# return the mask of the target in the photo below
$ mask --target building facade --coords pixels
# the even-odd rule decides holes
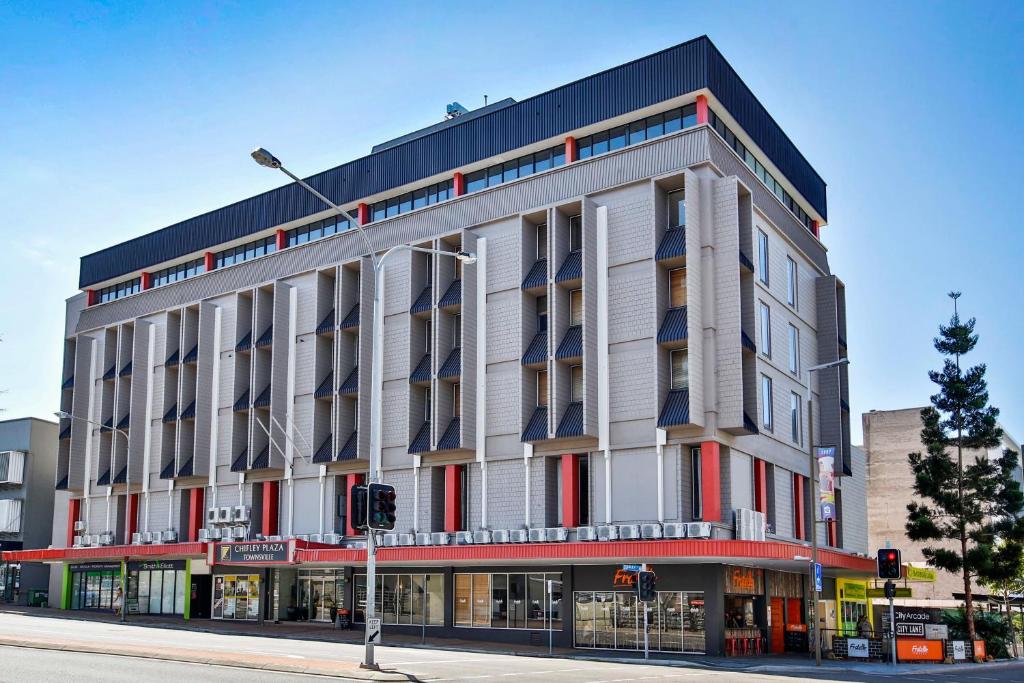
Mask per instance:
[[[52,422],[31,418],[0,420],[0,549],[7,551],[46,548],[50,543],[55,503],[55,492],[52,479],[57,459],[57,425]],[[0,563],[0,602],[24,605],[46,601],[49,587],[50,567],[34,563],[22,564],[15,561]]]
[[[837,448],[837,520],[814,525],[805,368],[845,356],[845,286],[831,271],[818,232],[826,217],[824,183],[706,37],[700,38],[522,101],[505,100],[375,147],[372,154],[309,179],[362,223],[375,250],[405,244],[476,255],[475,263],[405,250],[387,263],[384,288],[382,480],[397,487],[398,527],[381,540],[379,592],[386,625],[451,636],[525,641],[548,629],[562,646],[636,649],[642,617],[624,563],[651,562],[658,572],[657,649],[672,652],[742,653],[806,646],[808,541],[816,526],[830,595],[836,577],[868,573],[863,470],[850,449],[847,368],[818,373],[811,388],[815,443]],[[228,619],[363,619],[365,545],[352,523],[347,492],[368,474],[374,277],[359,234],[298,187],[289,185],[82,258],[81,293],[69,299],[61,408],[101,426],[74,420],[59,450],[56,487],[73,492],[67,532],[47,559],[64,563],[69,607],[104,608],[121,574],[140,611]],[[128,560],[96,570],[85,561]]]
[[[907,506],[914,498],[914,477],[908,462],[908,455],[913,452],[924,452],[921,438],[923,406],[893,410],[873,410],[862,415],[864,446],[867,455],[868,494],[872,503],[868,512],[870,545],[872,549],[893,547],[901,549],[903,563],[921,567],[927,566],[922,551],[923,546],[931,544],[910,541],[905,534]],[[899,598],[900,604],[915,605],[954,606],[962,603],[964,591],[962,577],[938,570],[935,581],[911,584],[912,598]],[[1020,453],[1020,445],[1013,437],[1004,431],[1002,443],[987,452],[990,458],[1001,457],[1004,448]],[[981,595],[987,594],[987,590],[974,583],[971,591]],[[1018,464],[1015,476],[1019,483],[1022,479],[1022,470]],[[972,458],[981,453],[968,451],[965,457]]]

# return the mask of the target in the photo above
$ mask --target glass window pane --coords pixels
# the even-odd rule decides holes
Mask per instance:
[[[592,152],[595,156],[609,151],[609,133],[606,131],[593,135],[593,147]]]
[[[405,574],[399,576],[397,590],[398,621],[402,624],[412,624],[413,603],[418,597],[414,597],[413,588],[413,580],[411,575]]]
[[[549,609],[549,627],[555,630],[562,630],[562,587],[561,574],[545,574],[546,585],[544,589],[549,591],[548,603]]]
[[[639,649],[642,645],[642,639],[639,633],[639,628],[642,618],[636,594],[625,592],[615,592],[616,604],[615,622],[617,626],[616,631],[616,649]]]
[[[627,126],[620,126],[612,129],[609,133],[609,148],[612,150],[618,149],[626,146],[627,142]]]
[[[680,130],[682,126],[681,109],[675,109],[664,114],[664,132],[667,134]]]
[[[151,571],[149,602],[149,613],[154,614],[161,614],[161,601],[163,585],[163,577],[164,573],[161,571]]]
[[[386,216],[386,211],[387,207],[386,202],[381,201],[374,204],[373,209],[373,221],[383,220]]]
[[[185,596],[186,585],[185,584],[185,570],[176,570],[175,572],[176,578],[174,604],[174,614],[184,614]]]
[[[429,574],[425,576],[426,588],[426,621],[428,625],[444,625],[444,610],[445,601],[443,575],[439,574]]]
[[[595,605],[593,592],[576,592],[574,598],[574,631],[576,647],[583,647],[590,648],[594,647]]]
[[[629,129],[629,144],[634,144],[646,140],[646,128],[643,120],[630,124]]]
[[[393,198],[388,200],[387,199],[386,210],[386,216],[391,217],[397,215],[399,207],[399,203],[397,198]]]
[[[528,155],[521,157],[518,161],[518,177],[524,177],[530,175],[534,172],[534,159],[533,155]]]
[[[682,594],[675,592],[659,592],[656,607],[658,630],[659,649],[663,651],[678,652],[682,651]]]
[[[413,205],[413,197],[412,193],[406,193],[399,198],[399,213],[403,213],[407,212],[411,210]]]
[[[508,628],[508,577],[504,574],[493,574],[492,578],[491,601],[491,622],[490,624],[492,628]]]
[[[540,172],[548,169],[552,167],[552,154],[550,150],[546,150],[542,152],[538,152],[534,157],[535,161],[535,171]]]
[[[474,192],[485,188],[487,185],[486,171],[481,170],[469,174],[465,176],[467,192]]]
[[[616,640],[615,611],[614,592],[595,592],[593,609],[594,615],[594,646],[598,648],[614,648]]]
[[[527,587],[525,574],[511,574],[508,576],[509,588],[509,628],[526,628],[527,624]]]
[[[471,599],[472,586],[471,581],[473,576],[469,574],[462,573],[454,575],[454,590],[455,594],[454,613],[454,626],[469,626],[472,624],[471,615],[472,604]]]
[[[577,140],[577,155],[579,159],[589,158],[593,154],[592,142],[592,138],[588,135],[587,137]]]
[[[553,167],[557,167],[565,164],[565,150],[564,146],[560,145],[560,146],[552,148],[552,163]]]
[[[487,172],[488,177],[487,180],[487,186],[492,187],[501,184],[503,176],[503,170],[501,165],[496,165],[489,168]]]
[[[683,190],[677,190],[668,193],[669,227],[678,227],[685,226],[686,222],[685,207],[685,194]]]
[[[411,624],[424,624],[426,594],[424,575],[417,574],[411,576]]]
[[[682,107],[682,123],[683,129],[697,125],[696,109],[696,105],[693,104]]]
[[[413,192],[413,196],[412,209],[420,208],[427,205],[427,189],[420,189]],[[436,197],[436,190],[435,195]]]
[[[683,651],[693,653],[705,653],[705,638],[704,619],[705,615],[704,602],[704,593],[700,593],[685,593],[682,600],[684,608],[682,623],[683,637]]]
[[[473,602],[472,611],[472,625],[475,627],[487,627],[490,625],[491,575],[482,573],[472,575],[472,598]]]
[[[544,574],[527,574],[528,603],[527,608],[527,627],[531,629],[546,629],[546,595],[544,578]]]
[[[354,577],[354,598],[353,621],[356,623],[365,623],[366,589],[366,574],[361,574]]]
[[[384,624],[398,624],[397,617],[396,590],[397,590],[397,575],[383,575],[380,578],[383,589],[380,610],[382,619]]]
[[[507,182],[518,178],[518,161],[514,160],[513,161],[505,162],[503,166],[502,175],[502,182]]]
[[[651,139],[660,136],[664,134],[664,114],[659,114],[646,118],[646,124],[647,128],[646,133],[647,139]]]
[[[138,577],[138,607],[140,613],[149,613],[150,582],[150,571],[140,571]]]
[[[174,614],[174,609],[175,587],[176,583],[174,570],[163,571],[163,592],[161,606],[161,614]]]

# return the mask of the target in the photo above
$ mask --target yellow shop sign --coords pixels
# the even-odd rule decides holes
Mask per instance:
[[[925,568],[908,565],[906,569],[906,579],[910,581],[929,582],[936,582],[936,570],[929,568]]]

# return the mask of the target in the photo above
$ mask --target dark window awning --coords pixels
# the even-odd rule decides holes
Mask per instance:
[[[251,331],[246,333],[236,346],[236,351],[240,352],[249,351],[252,347],[252,335]],[[167,360],[167,365],[173,364],[172,360],[176,363],[177,355],[177,351],[173,356]]]
[[[316,328],[316,334],[323,334],[334,331],[335,321],[335,311],[333,308],[324,318]]]
[[[196,402],[194,399],[182,412],[179,419],[184,420],[190,420],[195,418],[196,408]]]
[[[358,366],[352,370],[343,382],[338,391],[343,395],[349,395],[358,393],[358,383],[359,377]]]
[[[431,354],[428,353],[423,356],[409,377],[410,384],[424,382],[429,382],[431,378]]]
[[[353,431],[339,452],[338,455],[337,461],[345,461],[357,458],[358,442],[358,431]]]
[[[430,439],[431,425],[430,421],[425,421],[417,433],[409,447],[408,453],[413,454],[424,453],[430,451]]]
[[[178,470],[178,476],[181,477],[194,476],[194,457],[190,457]]]
[[[256,408],[269,406],[271,398],[271,385],[268,385],[259,395],[252,405]]]
[[[254,346],[258,348],[259,347],[267,346],[272,343],[273,329],[273,324],[264,331],[256,341]]]
[[[333,372],[329,372],[314,392],[314,398],[329,398],[333,393]]]
[[[250,393],[248,388],[239,398],[235,403],[233,408],[234,412],[239,412],[248,410],[249,406],[249,399]]]
[[[103,486],[110,485],[110,470],[108,469],[98,477],[96,482],[97,486]]]
[[[570,402],[567,407],[561,419],[556,430],[556,438],[578,437],[583,435],[583,402]]]
[[[173,459],[165,465],[162,470],[159,478],[163,480],[175,478],[176,464]],[[243,460],[243,466],[241,471],[245,471],[245,464]],[[232,471],[235,471],[232,467]],[[244,459],[244,452],[243,457]]]
[[[547,330],[537,333],[531,341],[527,349],[522,358],[522,365],[529,365],[541,363],[545,363],[548,357],[547,342]]]
[[[547,413],[547,406],[538,406],[531,417],[521,437],[521,441],[528,442],[544,440],[548,438]]]
[[[756,353],[756,345],[752,339],[745,331],[741,331],[741,346],[751,352]]]
[[[582,251],[578,250],[569,253],[564,260],[555,277],[555,283],[569,282],[582,279]]]
[[[120,370],[119,375],[121,377],[126,377],[132,375],[133,365],[131,360]]]
[[[686,306],[671,308],[667,311],[659,330],[657,340],[660,344],[688,340],[688,315]]]
[[[254,470],[265,469],[269,469],[269,463],[270,447],[268,444],[257,457],[253,459],[250,469]]]
[[[431,286],[428,284],[418,296],[410,309],[410,314],[415,314],[429,311],[431,308]]]
[[[190,364],[196,362],[198,358],[198,343],[182,358],[182,364]]]
[[[690,414],[689,393],[688,389],[677,389],[669,391],[658,420],[658,427],[664,427],[688,424],[690,423]]]
[[[233,472],[244,472],[247,468],[248,449],[243,449],[241,453],[236,457],[231,466],[230,470]],[[161,478],[169,478],[162,475]],[[171,463],[171,467],[173,468],[173,463]]]
[[[451,351],[438,372],[438,378],[441,379],[455,378],[461,376],[461,347],[454,347]]]
[[[328,434],[314,454],[312,460],[313,463],[326,463],[331,461],[332,457],[331,458],[332,435]]]
[[[359,326],[360,314],[360,308],[359,304],[355,304],[342,321],[339,327],[343,330],[355,328]]]
[[[565,360],[578,358],[582,357],[583,346],[582,341],[582,326],[576,325],[568,328],[556,351],[555,358],[559,360]]]
[[[127,475],[128,467],[126,464],[112,480],[112,484],[127,484]]]
[[[460,279],[455,279],[449,286],[446,291],[437,304],[438,308],[443,309],[461,304],[462,284]]]
[[[526,290],[547,286],[547,258],[537,260],[533,265],[527,275],[522,282],[521,289]]]
[[[437,447],[437,451],[457,449],[461,447],[460,420],[458,417],[454,417],[446,428],[444,433],[438,443]]]
[[[686,255],[685,227],[667,229],[656,251],[655,259],[659,261],[672,259],[682,257]]]

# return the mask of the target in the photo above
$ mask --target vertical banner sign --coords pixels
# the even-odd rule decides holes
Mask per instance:
[[[819,488],[819,513],[821,521],[836,519],[834,477],[835,447],[818,447],[816,453],[818,466]]]

